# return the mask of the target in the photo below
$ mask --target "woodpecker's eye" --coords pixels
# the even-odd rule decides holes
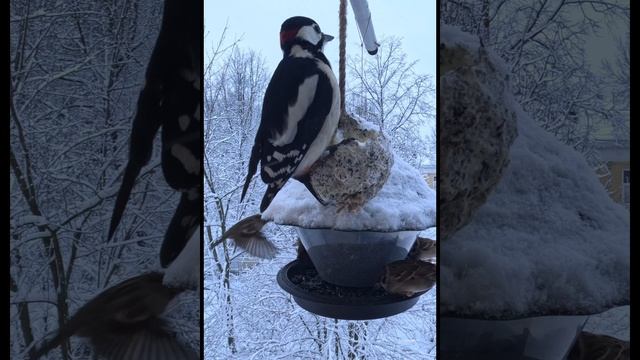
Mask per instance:
[[[321,32],[319,27],[317,24],[313,26],[314,30],[318,32],[319,33]]]

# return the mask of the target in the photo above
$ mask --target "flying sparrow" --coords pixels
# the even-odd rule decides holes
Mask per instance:
[[[435,262],[437,253],[436,241],[428,238],[418,237],[410,251],[408,255],[408,259],[420,260],[427,262]]]
[[[184,290],[163,285],[163,273],[153,272],[128,279],[102,292],[78,310],[57,332],[54,336],[46,340],[37,348],[34,359],[38,359],[67,340],[73,335],[88,338],[97,354],[107,359],[195,359],[199,357],[194,352],[183,345],[166,329],[166,323],[160,316],[173,298]]]
[[[277,252],[277,248],[269,241],[261,230],[268,221],[263,220],[260,213],[241,220],[224,233],[218,241],[211,246],[215,246],[228,238],[234,240],[235,244],[246,251],[250,254],[257,257],[269,259],[274,258]]]
[[[436,279],[436,267],[434,264],[417,260],[400,260],[388,264],[385,268],[385,272],[379,284],[388,292],[393,294],[397,294],[409,297],[419,292],[427,291],[434,286]]]

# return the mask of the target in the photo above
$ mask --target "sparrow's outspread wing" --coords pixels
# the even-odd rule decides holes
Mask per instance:
[[[257,257],[270,259],[275,257],[277,253],[277,249],[266,237],[262,231],[263,226],[267,223],[261,219],[261,214],[256,214],[241,220],[224,233],[219,240],[220,242],[228,238],[234,240],[237,246],[245,250],[250,254]]]

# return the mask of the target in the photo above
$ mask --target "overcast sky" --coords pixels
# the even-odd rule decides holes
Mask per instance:
[[[226,22],[228,25],[227,40],[241,39],[240,46],[258,51],[265,59],[269,74],[273,71],[283,56],[279,46],[279,29],[284,20],[293,16],[306,16],[314,19],[326,33],[337,37],[325,47],[325,53],[336,72],[338,65],[338,15],[339,1],[313,0],[237,0],[233,1],[205,0],[205,49],[208,50],[219,39]],[[418,60],[416,71],[421,74],[431,74],[435,80],[436,66],[436,2],[431,0],[404,0],[400,1],[378,0],[368,0],[372,16],[372,21],[378,39],[391,36],[401,37],[404,50],[407,54],[409,61]],[[361,51],[359,34],[350,4],[347,5],[347,56],[358,56]],[[365,51],[364,56],[370,56]]]

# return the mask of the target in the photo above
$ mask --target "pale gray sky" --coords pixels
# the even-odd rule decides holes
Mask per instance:
[[[233,1],[205,0],[205,50],[211,49],[212,44],[218,41],[226,22],[228,22],[228,40],[242,39],[240,45],[245,48],[251,48],[261,53],[265,59],[269,72],[273,71],[283,56],[279,46],[279,31],[281,23],[287,18],[300,15],[312,18],[319,24],[323,32],[336,36],[336,40],[329,43],[324,51],[336,71],[338,63],[338,15],[339,1],[313,0],[237,0]],[[432,0],[403,0],[399,1],[379,0],[368,0],[375,31],[378,39],[390,36],[397,36],[403,38],[403,49],[407,55],[409,61],[418,60],[416,71],[422,74],[431,74],[435,80],[436,68],[436,2]],[[357,27],[350,4],[348,4],[347,47],[347,55],[355,56],[360,54],[360,40]],[[364,51],[365,56],[370,56]]]

